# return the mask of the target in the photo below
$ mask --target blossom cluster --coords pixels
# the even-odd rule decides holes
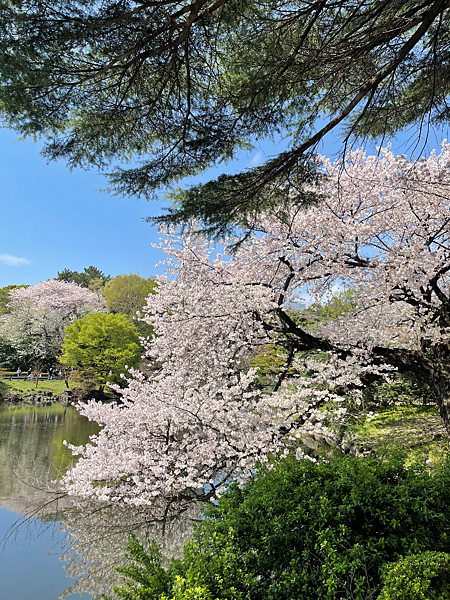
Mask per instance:
[[[293,452],[303,456],[296,440],[304,434],[321,435],[332,418],[327,408],[335,407],[345,393],[358,393],[370,378],[387,376],[404,357],[418,357],[423,348],[444,340],[449,330],[450,214],[450,146],[444,142],[441,153],[415,163],[393,155],[389,149],[381,150],[379,155],[366,157],[361,150],[349,153],[343,164],[321,159],[325,175],[320,191],[323,201],[306,209],[264,214],[254,225],[254,232],[233,252],[215,253],[208,243],[194,235],[184,236],[166,230],[160,245],[167,255],[165,276],[160,277],[159,294],[150,296],[141,318],[153,327],[156,335],[147,342],[146,356],[162,366],[150,380],[138,372],[131,372],[121,402],[106,405],[93,401],[79,407],[81,413],[104,426],[86,447],[71,447],[81,458],[63,480],[69,494],[138,506],[147,505],[159,497],[208,498],[217,494],[232,479],[250,477],[256,464]],[[337,287],[354,291],[354,309],[334,320],[312,324],[309,318],[289,312],[289,302],[306,292],[319,300]],[[270,342],[286,348],[286,369],[281,371],[278,383],[270,389],[260,389],[249,358]],[[301,376],[286,379],[287,368],[302,361],[306,350],[313,353]],[[345,408],[340,408],[336,418],[345,419]]]
[[[106,307],[105,299],[97,294],[75,284],[55,280],[41,281],[37,285],[11,290],[7,304],[8,313],[2,316],[0,326],[0,334],[16,351],[19,358],[29,361],[35,364],[41,361],[53,362],[61,351],[61,347],[65,334],[64,329],[74,321],[92,312],[105,311]]]

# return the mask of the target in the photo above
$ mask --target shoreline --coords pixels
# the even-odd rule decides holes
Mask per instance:
[[[98,390],[83,393],[79,388],[70,388],[58,393],[44,389],[36,391],[23,393],[12,391],[8,391],[0,396],[0,407],[5,406],[9,407],[16,406],[28,406],[43,407],[58,404],[66,407],[80,401],[83,402],[93,399],[100,400],[104,402],[108,402],[119,399],[119,397],[111,394],[107,394],[103,392],[99,395]]]
[[[55,404],[59,404],[63,406],[70,406],[74,401],[83,399],[71,389],[64,390],[59,393],[55,393],[49,390],[42,389],[34,392],[20,393],[12,391],[8,391],[0,397],[0,406],[18,406],[22,405],[27,406],[49,406]]]

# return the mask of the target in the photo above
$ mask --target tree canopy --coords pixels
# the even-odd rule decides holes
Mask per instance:
[[[384,149],[379,156],[367,156],[360,150],[349,153],[344,164],[322,160],[329,177],[320,187],[326,201],[302,211],[292,208],[281,215],[264,214],[255,223],[257,230],[232,254],[218,255],[208,243],[167,230],[164,241],[167,271],[158,294],[148,296],[144,319],[155,328],[155,335],[146,345],[148,357],[161,365],[158,375],[149,379],[135,374],[123,391],[123,404],[105,407],[97,403],[80,406],[82,413],[104,425],[93,446],[75,450],[83,455],[65,481],[69,492],[83,496],[140,505],[152,503],[157,497],[210,499],[234,479],[251,477],[256,463],[270,463],[274,456],[304,456],[300,441],[304,435],[329,436],[348,421],[373,383],[393,381],[393,375],[412,372],[426,384],[450,437],[450,363],[449,359],[450,307],[450,216],[450,144],[445,144],[440,152],[415,164]],[[303,292],[320,299],[337,286],[355,291],[332,306],[330,313],[317,310],[294,319],[288,305]],[[265,384],[250,364],[256,353],[272,345],[279,347],[276,381]]]
[[[121,274],[108,282],[105,286],[104,294],[108,308],[111,312],[125,314],[132,317],[136,315],[136,312],[142,309],[145,304],[146,298],[150,293],[155,294],[158,286],[156,279],[153,276],[146,279],[137,274]]]
[[[25,363],[33,364],[39,368],[53,365],[60,350],[65,334],[65,328],[77,319],[91,312],[104,311],[106,307],[104,298],[75,284],[52,280],[41,282],[34,286],[23,286],[9,291],[9,299],[6,305],[7,311],[0,320],[0,336],[4,345],[14,350],[16,360],[20,361],[21,367]]]
[[[91,371],[101,386],[109,382],[119,384],[123,383],[120,375],[126,372],[127,368],[137,368],[141,359],[141,348],[139,344],[139,338],[135,327],[124,315],[95,313],[78,320],[66,328],[66,334],[63,345],[63,353],[59,361],[79,371]]]
[[[449,66],[449,9],[447,0],[315,0],[311,2],[278,0],[135,0],[88,3],[83,0],[61,0],[49,3],[13,0],[0,5],[0,107],[6,124],[24,134],[46,138],[45,157],[66,159],[69,165],[94,166],[108,173],[113,191],[150,198],[160,188],[233,157],[243,148],[280,133],[290,135],[290,148],[260,166],[192,188],[177,196],[178,202],[165,217],[174,223],[200,217],[209,231],[224,231],[233,222],[247,223],[251,216],[273,205],[310,202],[309,193],[291,194],[305,182],[314,181],[317,169],[313,159],[317,144],[328,131],[339,127],[345,140],[389,135],[408,125],[419,127],[448,122]],[[130,168],[117,167],[118,162],[134,161]]]
[[[158,284],[155,277],[150,277],[146,279],[137,274],[122,274],[107,282],[103,292],[109,311],[113,313],[120,313],[128,316],[132,321],[143,308],[146,304],[147,295],[157,293]],[[144,336],[152,335],[152,329],[144,322],[136,319],[134,322],[138,333]]]
[[[82,272],[73,271],[67,268],[58,273],[55,280],[70,283],[74,283],[84,288],[92,288],[93,291],[98,291],[104,286],[106,282],[110,280],[110,276],[103,274],[105,273],[96,267],[91,265],[83,270]]]

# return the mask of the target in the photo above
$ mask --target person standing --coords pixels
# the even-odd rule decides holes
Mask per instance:
[[[17,378],[20,378],[21,372],[20,366],[17,370]]]

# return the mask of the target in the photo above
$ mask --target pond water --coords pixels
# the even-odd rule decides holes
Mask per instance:
[[[147,543],[147,534],[160,544],[164,558],[180,554],[184,543],[190,538],[192,521],[200,517],[200,506],[177,507],[172,503],[145,509],[124,509],[99,506],[65,497],[56,502],[51,483],[73,463],[71,453],[63,443],[64,439],[76,445],[86,444],[90,435],[98,431],[98,425],[89,421],[74,409],[53,405],[45,409],[25,406],[8,407],[0,406],[0,600],[44,600],[65,599],[100,600],[101,594],[122,581],[115,567],[125,563],[124,549],[132,531],[143,543]]]
[[[24,407],[0,407],[0,538],[2,542],[2,551],[0,557],[0,600],[51,600],[63,592],[73,580],[67,579],[60,558],[64,545],[65,533],[59,530],[62,524],[57,507],[47,511],[45,516],[37,514],[32,518],[36,508],[48,501],[43,484],[54,479],[71,464],[71,453],[62,443],[65,439],[73,443],[82,444],[88,440],[89,435],[98,431],[97,425],[80,416],[75,409],[54,405],[46,408]],[[83,594],[82,600],[91,599],[91,595]],[[23,526],[13,527],[21,521]]]

